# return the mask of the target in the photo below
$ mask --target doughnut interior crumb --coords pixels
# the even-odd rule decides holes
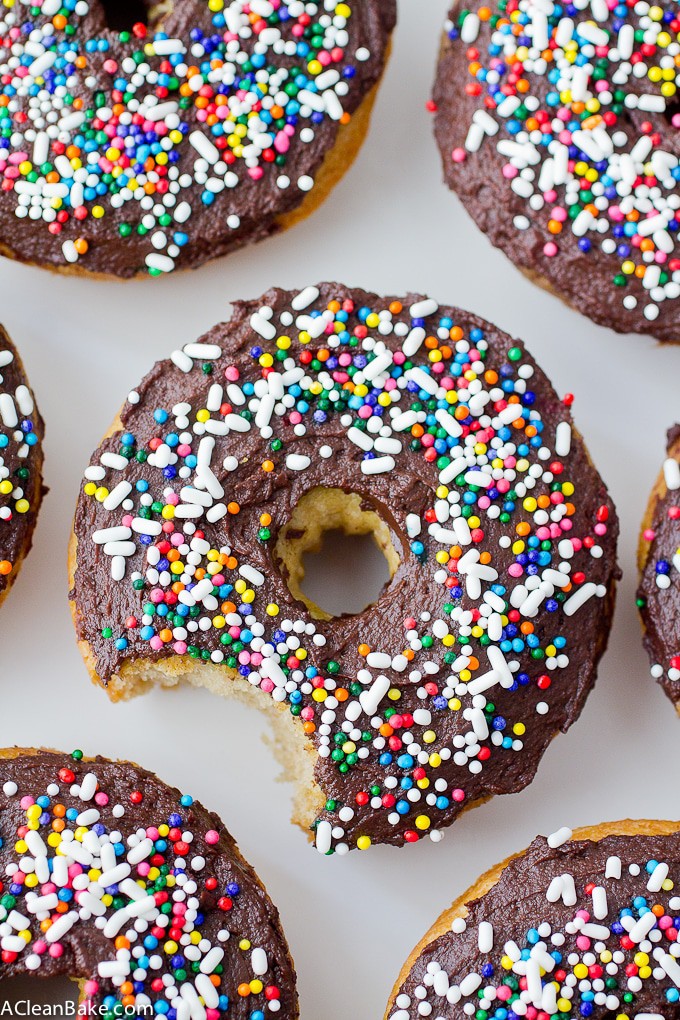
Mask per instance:
[[[330,620],[332,615],[323,610],[304,593],[302,586],[304,579],[304,556],[308,553],[316,553],[322,550],[324,534],[329,531],[340,531],[348,536],[371,535],[387,561],[390,580],[394,575],[400,563],[400,557],[393,541],[390,528],[375,510],[366,508],[359,494],[346,492],[339,488],[316,487],[304,495],[296,505],[290,519],[279,535],[274,553],[293,596],[304,603],[314,619]]]

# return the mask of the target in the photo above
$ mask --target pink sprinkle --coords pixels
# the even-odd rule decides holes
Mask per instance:
[[[513,179],[517,176],[519,171],[513,166],[510,164],[506,164],[503,168],[502,172],[504,177],[509,180]]]
[[[508,573],[513,577],[518,577],[522,576],[523,572],[523,567],[518,563],[512,563],[508,569]]]
[[[456,163],[463,163],[466,159],[466,151],[462,148],[458,147],[453,150],[452,155],[452,161]]]
[[[151,637],[150,644],[151,648],[155,651],[160,651],[163,647],[163,643],[158,636]]]
[[[215,830],[209,830],[205,836],[206,844],[213,845],[219,843],[219,833]]]
[[[550,241],[545,244],[543,250],[544,254],[548,257],[555,257],[558,253],[558,247],[554,242]]]
[[[458,788],[453,790],[451,795],[453,800],[458,803],[460,803],[465,800],[465,792],[461,789]]]

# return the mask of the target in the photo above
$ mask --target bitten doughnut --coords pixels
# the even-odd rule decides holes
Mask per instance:
[[[474,0],[454,6],[447,21],[433,96],[436,138],[442,157],[445,179],[480,228],[520,269],[598,323],[621,332],[651,333],[662,341],[680,342],[679,145],[680,20],[675,2],[584,0],[561,4],[548,0]]]
[[[476,316],[417,295],[390,299],[328,283],[288,293],[277,289],[234,307],[232,318],[156,365],[133,392],[87,468],[75,515],[70,567],[76,634],[92,677],[114,700],[144,691],[151,682],[171,686],[183,681],[277,705],[278,747],[288,775],[299,780],[295,816],[322,853],[434,839],[469,805],[527,786],[554,734],[571,726],[583,707],[608,637],[615,590],[617,521],[611,500],[572,423],[570,395],[561,401],[524,346]],[[375,604],[359,614],[330,618],[304,597],[302,553],[319,547],[324,530],[374,534],[393,575]]]
[[[218,817],[137,765],[52,751],[18,748],[0,751],[0,983],[24,974],[43,979],[64,975],[79,983],[81,1010],[103,1016],[150,1015],[178,1020],[298,1018],[296,975],[275,906]]]
[[[680,896],[676,895],[680,866],[680,822],[624,821],[583,828],[572,834],[566,826],[546,838],[538,837],[524,853],[511,857],[485,874],[443,913],[406,962],[390,998],[384,1020],[420,1020],[423,1016],[446,1020],[469,1017],[479,1020],[555,1020],[559,1017],[590,1017],[594,1020],[673,1020],[680,1001]]]
[[[53,269],[127,278],[146,273],[155,276],[200,264],[293,225],[315,210],[354,161],[367,130],[376,90],[384,69],[396,16],[396,0],[349,0],[345,2],[286,0],[145,0],[147,23],[132,23],[131,5],[105,0],[39,0],[27,10],[25,3],[5,3],[0,10],[0,254]]]
[[[680,614],[677,607],[680,597],[680,424],[668,432],[668,449],[662,472],[652,493],[642,528],[639,550],[640,583],[638,591],[638,603],[644,628],[644,642],[652,664],[652,675],[661,685],[664,691],[680,712]]]
[[[0,604],[4,601],[32,544],[33,534],[43,494],[42,472],[44,427],[18,353],[3,327],[0,325]]]

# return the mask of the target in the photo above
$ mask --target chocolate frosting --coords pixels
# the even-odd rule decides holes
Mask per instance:
[[[83,998],[93,1006],[163,1004],[159,1013],[171,1019],[207,1015],[199,997],[215,1018],[225,1015],[250,1020],[258,1009],[263,1017],[298,1018],[296,976],[276,909],[220,819],[200,804],[136,765],[49,751],[8,751],[0,762],[0,982],[27,973],[39,978],[67,976],[83,981]],[[66,857],[69,874],[60,876],[58,857]],[[19,931],[26,947],[18,952],[13,948]],[[60,937],[56,925],[67,929]]]
[[[488,892],[468,902],[465,922],[454,922],[455,929],[439,936],[420,953],[395,998],[388,1020],[410,1020],[425,1015],[451,1020],[486,1009],[487,1017],[528,1015],[543,1016],[570,1014],[601,1020],[617,1016],[668,1018],[676,1016],[678,975],[677,948],[680,902],[676,892],[658,884],[665,865],[669,883],[677,883],[680,866],[680,833],[655,836],[608,836],[600,841],[574,840],[552,850],[544,837],[538,837],[524,853],[511,861]],[[545,960],[545,953],[554,958],[549,971],[537,979],[538,998],[527,992],[527,958]],[[552,982],[558,982],[557,999],[567,993],[563,1007],[546,1007],[552,992],[543,990]],[[649,936],[631,927],[646,915],[656,922]],[[479,925],[491,925],[493,948],[488,950],[489,931]],[[660,907],[656,920],[649,911]],[[519,1010],[512,1009],[519,996]]]
[[[561,400],[523,345],[472,314],[412,295],[385,299],[333,283],[294,294],[272,289],[262,299],[236,304],[231,320],[214,328],[186,353],[155,365],[122,409],[121,422],[94,454],[76,510],[77,565],[73,591],[77,632],[104,688],[140,660],[159,662],[179,657],[221,663],[289,707],[319,754],[314,775],[328,802],[314,825],[318,849],[410,842],[430,832],[433,838],[467,806],[497,793],[515,792],[528,785],[552,736],[569,728],[582,709],[607,639],[615,597],[617,520],[612,503]],[[302,496],[318,487],[338,488],[357,495],[388,524],[401,563],[376,604],[357,614],[318,622],[291,594],[275,552],[276,540]],[[173,616],[155,617],[152,604],[173,581],[168,560],[139,543],[115,582],[108,537],[134,543],[140,505],[164,497],[187,508],[193,468],[172,479],[147,452],[169,434],[182,431],[170,474],[201,450],[203,426],[192,434],[189,420],[208,419],[207,406],[219,407],[229,435],[216,437],[210,468],[218,475],[217,522],[195,513],[183,540],[181,516],[174,516],[176,542],[192,543],[191,526],[200,528],[198,545],[179,547],[182,560],[207,566],[220,549],[225,553],[205,626],[171,633]],[[484,450],[497,452],[495,483],[467,469],[492,470]],[[269,384],[279,396],[268,406],[272,424],[260,427]],[[252,602],[241,606],[234,585],[246,578]],[[524,416],[511,423],[506,398],[516,401]],[[322,339],[311,340],[311,330],[327,315]],[[160,522],[163,498],[146,515]],[[204,616],[205,606],[192,609],[194,622]],[[340,412],[323,395],[336,393]]]
[[[0,408],[0,480],[12,485],[11,491],[0,493],[0,561],[12,567],[0,573],[0,600],[14,582],[20,561],[30,548],[38,512],[43,494],[42,477],[44,425],[34,401],[18,352],[2,326],[0,326],[0,362],[6,362],[0,366],[0,399],[7,401],[6,406]]]
[[[602,235],[592,228],[577,236],[572,230],[572,207],[561,182],[548,192],[538,184],[546,160],[553,158],[556,137],[545,128],[542,141],[536,141],[541,129],[531,132],[536,151],[528,166],[529,191],[540,206],[532,208],[528,198],[512,190],[518,178],[504,173],[511,160],[498,151],[498,145],[511,145],[531,113],[497,114],[497,106],[504,97],[517,95],[513,82],[519,79],[527,84],[520,96],[523,103],[530,96],[540,113],[547,111],[548,124],[566,105],[563,98],[569,84],[557,85],[547,73],[536,73],[528,56],[524,66],[490,42],[495,18],[508,18],[520,9],[529,18],[518,45],[531,46],[531,13],[526,4],[502,0],[489,5],[483,0],[457,5],[450,12],[449,31],[444,36],[432,99],[436,105],[435,134],[443,165],[444,180],[458,195],[469,214],[494,245],[504,251],[517,267],[546,283],[551,290],[597,323],[620,332],[653,333],[660,341],[680,342],[680,313],[676,295],[654,304],[649,288],[634,274],[622,275],[621,266],[628,258],[640,264],[639,249],[633,246],[631,254],[620,255],[618,248],[629,240],[612,230],[618,223],[601,214],[609,224]],[[680,133],[670,118],[677,118],[675,100],[668,99],[664,112],[630,109],[622,101],[613,126],[604,129],[625,135],[615,152],[629,154],[639,140],[651,137],[656,148],[676,163],[680,155]],[[556,26],[568,21],[578,26],[585,22],[609,35],[608,46],[615,47],[621,20],[621,7],[605,12],[595,24],[590,4],[555,5],[547,30],[552,63],[547,68],[550,74],[555,74]],[[607,174],[611,169],[609,158],[589,159],[571,140],[561,147],[569,147],[570,170],[565,179],[576,179],[571,169],[578,160],[608,189],[608,204],[612,206],[619,200]],[[593,64],[581,53],[578,60],[592,70],[588,80],[589,95],[621,71],[622,63],[598,51],[597,81],[592,75]],[[476,151],[465,151],[471,123],[484,115],[496,123],[496,135],[486,135]],[[630,75],[619,87],[627,96],[659,95],[659,86],[643,76]],[[492,12],[469,45],[460,38],[462,13]],[[669,234],[670,254],[659,253],[671,283],[680,280],[675,233]],[[504,94],[493,98],[481,74],[472,74],[470,68],[480,67],[493,74],[500,67],[499,86]],[[581,112],[571,112],[559,128],[561,135],[568,124],[581,127]],[[556,208],[570,213],[558,234],[554,232]],[[625,16],[639,33],[634,49],[638,49],[642,33],[632,10]],[[675,12],[675,4],[664,0],[658,6],[664,13]],[[651,47],[652,57],[641,58],[656,67],[660,55]],[[559,254],[550,256],[545,251],[545,245],[556,244]],[[636,188],[642,185],[642,163],[637,166]],[[651,200],[641,219],[656,213]],[[455,150],[466,155],[460,163],[451,158]],[[602,250],[603,238],[614,247],[611,253]],[[598,116],[613,112],[611,106],[598,108]],[[624,307],[624,300],[636,299],[635,307]],[[675,22],[668,29],[675,42]],[[579,245],[591,241],[587,253]],[[673,181],[672,194],[675,196],[678,182]],[[650,188],[658,181],[649,178]],[[478,95],[470,92],[479,85]]]
[[[678,608],[680,597],[680,584],[677,559],[680,548],[680,489],[671,490],[665,484],[663,495],[654,499],[652,518],[642,538],[646,554],[637,595],[644,629],[644,643],[652,664],[652,674],[675,705],[680,704],[680,630]],[[680,425],[676,425],[668,431],[667,450],[669,459],[680,460]]]
[[[313,84],[301,84],[302,90],[316,87],[307,66],[315,55],[314,40],[324,36],[307,31],[317,23],[309,4],[284,21],[270,16],[270,31],[304,48],[292,55],[277,50],[278,42],[263,43],[262,23],[253,32],[242,4],[226,3],[224,12],[212,15],[205,0],[175,0],[167,15],[127,41],[109,27],[103,4],[92,0],[85,16],[70,15],[72,51],[86,62],[80,69],[72,56],[68,91],[99,130],[85,139],[82,126],[62,128],[57,141],[63,149],[50,148],[46,161],[52,169],[37,182],[52,184],[65,165],[56,158],[72,145],[92,144],[103,172],[111,173],[111,137],[103,137],[109,124],[125,132],[123,141],[133,143],[129,174],[143,183],[150,178],[153,201],[143,210],[135,199],[113,207],[110,194],[86,194],[81,205],[71,208],[71,190],[58,210],[68,215],[65,222],[16,217],[17,194],[0,188],[0,242],[16,259],[62,269],[76,262],[79,270],[128,278],[141,273],[193,267],[277,232],[280,217],[301,205],[326,156],[342,138],[343,123],[307,106],[262,126],[259,139],[263,148],[246,164],[241,156],[227,165],[216,158],[232,152],[231,145],[219,152],[211,143],[225,141],[214,125],[226,122],[211,112],[206,127],[206,108],[193,102],[197,92],[188,91],[192,101],[178,111],[184,137],[173,145],[161,184],[170,182],[170,194],[152,189],[158,181],[158,167],[147,169],[147,150],[173,134],[153,113],[137,127],[146,136],[137,138],[118,116],[120,105],[132,116],[140,117],[136,107],[149,95],[148,108],[186,102],[187,73],[167,63],[170,57],[146,52],[153,38],[178,40],[184,48],[185,66],[201,68],[209,96],[235,104],[239,84],[250,89],[260,64],[239,75],[240,64],[234,64],[234,84],[209,74],[213,61],[224,59],[225,16],[239,20],[241,36],[226,32],[249,57],[264,52],[263,72],[295,69]],[[396,0],[353,0],[346,22],[347,44],[323,68],[337,71],[341,88],[340,104],[346,114],[354,114],[384,71],[390,35],[396,21]],[[39,14],[19,24],[35,32],[48,26],[47,53],[64,43],[64,31],[51,28],[53,18]],[[0,174],[19,150],[31,155],[32,143],[25,138],[21,120],[3,163],[3,137],[0,133]],[[14,13],[5,10],[0,25],[0,71],[9,57],[5,32],[16,29]],[[202,153],[189,141],[195,131],[203,134],[214,153],[200,170],[195,170]],[[14,120],[27,114],[28,98],[13,96],[18,84],[13,80],[11,110],[18,109]],[[134,85],[128,62],[138,53],[136,78],[153,75]],[[97,121],[97,110],[115,111],[111,121]],[[288,142],[274,144],[275,134],[289,128]],[[24,47],[24,31],[13,41],[13,52]],[[72,243],[83,240],[88,250],[79,255]],[[191,208],[188,218],[174,214],[187,203]],[[303,37],[298,34],[300,11],[305,22]],[[105,211],[99,218],[91,211],[98,205]],[[270,126],[272,145],[262,140]],[[291,84],[283,77],[276,92]],[[320,3],[319,18],[329,17]],[[198,45],[205,47],[202,57],[195,54]],[[287,14],[289,4],[283,3],[279,11]],[[56,182],[72,185],[70,176]],[[303,189],[297,182],[310,179]],[[290,186],[280,185],[285,176]]]

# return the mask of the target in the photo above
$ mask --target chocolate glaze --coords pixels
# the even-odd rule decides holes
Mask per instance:
[[[459,38],[453,41],[444,35],[433,93],[436,105],[435,134],[441,155],[445,182],[459,197],[468,213],[495,246],[503,250],[517,267],[542,279],[558,295],[599,324],[620,332],[651,333],[661,341],[680,342],[680,314],[677,301],[665,300],[659,305],[660,313],[653,323],[642,314],[648,298],[640,280],[629,276],[625,294],[636,296],[639,305],[629,312],[622,304],[623,289],[614,285],[613,278],[619,270],[620,260],[601,251],[596,234],[587,255],[578,248],[578,239],[567,226],[556,239],[547,229],[548,209],[532,215],[526,200],[511,189],[511,181],[501,173],[507,161],[496,149],[497,140],[512,137],[502,128],[495,138],[486,138],[477,153],[468,153],[464,163],[453,162],[452,150],[463,147],[474,112],[483,108],[484,94],[476,98],[466,93],[465,86],[474,80],[469,72],[470,59],[465,55],[468,48]],[[616,126],[632,140],[640,136],[640,121],[649,120],[662,139],[661,149],[680,157],[680,134],[663,114],[624,110]],[[531,95],[538,97],[542,105],[551,87],[546,77],[527,73],[523,75],[531,83]],[[488,21],[483,23],[474,47],[480,49],[482,66],[489,63],[485,53],[492,30]],[[453,6],[449,16],[456,25],[461,9],[474,12],[488,4],[483,0]],[[633,79],[626,84],[628,92],[654,92],[645,76],[641,81]],[[576,22],[593,19],[588,5],[583,11],[570,8],[568,16]],[[555,258],[544,255],[544,244],[557,240],[560,252]],[[518,231],[512,222],[516,216],[530,217],[530,228]],[[560,188],[556,204],[562,203],[564,188]],[[664,10],[674,8],[670,2],[659,3]]]
[[[514,941],[521,950],[527,946],[527,933],[547,921],[553,930],[562,932],[579,910],[586,910],[595,923],[609,927],[618,920],[620,910],[632,908],[634,897],[643,896],[652,904],[662,903],[667,914],[677,916],[677,909],[668,909],[668,900],[674,893],[646,891],[649,874],[644,868],[649,860],[670,865],[670,879],[676,881],[680,864],[680,833],[660,836],[608,836],[600,841],[576,840],[568,842],[557,849],[551,849],[545,838],[538,836],[525,852],[509,862],[496,883],[484,894],[467,902],[466,930],[458,934],[449,931],[435,938],[418,956],[397,994],[408,995],[414,1004],[402,1013],[395,1007],[386,1014],[392,1020],[419,1016],[415,991],[426,980],[428,964],[435,962],[449,975],[450,985],[458,985],[469,973],[481,973],[484,964],[493,964],[494,974],[482,982],[482,986],[497,986],[508,973],[499,963],[507,941]],[[623,1014],[633,1016],[650,1014],[672,1019],[678,1008],[666,999],[665,992],[676,987],[669,978],[656,979],[649,976],[631,1002],[621,1002],[620,1010],[591,1001],[587,1015],[599,1020]],[[431,984],[423,1001],[433,1006],[433,1015],[448,1020],[465,1016],[463,1004],[477,1001],[476,994],[454,1004],[434,994]],[[578,902],[566,907],[562,901],[548,902],[546,892],[552,880],[564,873],[573,875]],[[608,912],[605,918],[597,920],[593,917],[593,901],[584,888],[591,883],[606,889]],[[493,924],[494,945],[492,953],[481,952],[478,943],[478,925],[484,921]],[[632,965],[639,945],[625,951],[625,962],[619,966],[617,996],[626,989],[625,965]],[[605,877],[605,865],[610,856],[620,857],[623,866],[621,879]],[[575,935],[568,935],[561,950],[567,974],[574,969],[565,961],[569,953],[578,952]],[[614,952],[620,949],[620,933],[605,940],[606,949]],[[641,869],[641,875],[632,876],[627,869],[632,863]],[[597,940],[592,939],[593,951],[598,964]],[[546,934],[548,953],[554,948]],[[571,1008],[576,1013],[577,992]],[[505,1003],[498,1000],[494,1005],[504,1007]]]
[[[25,418],[17,406],[18,426],[8,428],[0,415],[0,435],[8,440],[8,445],[0,448],[0,464],[2,468],[2,478],[12,482],[15,487],[14,491],[6,495],[0,495],[0,509],[8,509],[13,513],[9,520],[0,519],[0,560],[7,560],[14,566],[10,574],[0,574],[0,600],[14,581],[17,573],[17,563],[31,548],[33,534],[42,497],[45,491],[42,484],[44,424],[35,403],[32,413]],[[18,352],[2,326],[0,326],[0,352],[10,351],[14,360],[0,369],[0,392],[8,393],[14,398],[18,386],[29,386]],[[23,437],[17,442],[14,435],[22,435],[22,423],[26,423],[26,428],[38,437],[37,445],[27,447]],[[30,507],[26,513],[16,512],[15,503],[24,496],[29,499]],[[16,472],[28,470],[28,476],[24,479]]]
[[[680,600],[680,582],[678,572],[671,564],[680,546],[680,518],[669,516],[671,509],[680,507],[680,491],[670,491],[666,488],[663,497],[654,499],[653,515],[648,527],[654,532],[654,538],[650,543],[643,540],[645,548],[645,562],[642,570],[637,596],[644,629],[644,643],[654,669],[654,675],[666,694],[676,705],[680,703],[680,679],[676,679],[671,667],[671,660],[680,655],[680,630],[678,608]],[[680,424],[668,430],[667,445],[668,456],[678,459],[680,455]],[[660,589],[656,582],[657,573],[656,566],[660,560],[669,564],[670,588]]]
[[[161,782],[156,776],[136,765],[100,758],[79,761],[66,754],[44,750],[19,753],[18,757],[0,760],[0,881],[4,886],[4,896],[11,895],[12,882],[6,867],[17,864],[22,856],[14,849],[18,830],[27,825],[26,806],[21,806],[22,798],[42,798],[52,783],[60,789],[47,795],[51,804],[61,804],[79,814],[96,806],[101,818],[88,827],[102,826],[106,833],[119,832],[127,855],[127,837],[141,830],[166,824],[173,813],[182,817],[176,828],[194,834],[188,855],[184,853],[187,873],[197,882],[198,913],[205,919],[194,927],[211,943],[224,949],[219,993],[229,996],[228,1016],[246,1020],[257,1007],[267,1016],[290,1020],[298,1017],[296,976],[277,911],[252,868],[243,859],[234,840],[218,817],[196,801],[187,806],[180,804],[180,791]],[[95,1005],[101,1005],[107,996],[118,994],[112,979],[99,977],[98,964],[117,958],[113,937],[107,937],[92,917],[78,920],[60,942],[64,953],[58,957],[43,953],[37,971],[26,967],[26,959],[41,936],[38,914],[30,914],[31,946],[11,961],[0,962],[0,981],[28,973],[39,979],[66,976],[100,984],[97,993],[85,996]],[[238,985],[254,980],[250,951],[239,948],[241,938],[266,951],[269,966],[262,984],[280,989],[280,1011],[270,1012],[263,992],[246,997],[237,994]],[[99,792],[108,795],[108,803],[82,800],[73,790],[89,772],[96,774]],[[155,978],[174,972],[161,940],[157,951],[165,961],[160,969],[151,971]],[[233,892],[229,910],[220,909],[218,902],[230,883],[238,883],[239,893]],[[15,893],[13,909],[26,916],[28,905],[23,893]],[[205,858],[205,868],[193,872],[189,861],[198,856]],[[52,829],[50,820],[38,830],[46,843]],[[145,983],[144,991],[153,1001],[166,999],[164,994],[154,994]],[[228,941],[218,941],[217,933],[225,928],[231,933]],[[209,832],[219,833],[219,842],[207,842],[204,835]],[[9,797],[5,791],[7,783],[16,784],[17,792]],[[172,845],[168,855],[171,875],[175,855]],[[217,879],[215,889],[206,888],[206,879]],[[77,899],[69,900],[69,910],[79,910]],[[132,794],[142,793],[141,804],[130,800]],[[104,916],[107,921],[115,911],[111,905]],[[115,894],[129,904],[130,898],[119,891]],[[120,931],[121,936],[133,925],[132,919]],[[187,964],[189,984],[196,977]],[[112,810],[119,804],[124,810],[122,816]],[[66,828],[77,828],[67,815]],[[64,780],[64,769],[75,775]],[[154,924],[150,921],[145,930],[149,935]],[[144,933],[132,945],[141,945]],[[125,862],[125,855],[118,857],[118,863]],[[132,879],[138,879],[133,865]]]
[[[319,485],[355,492],[388,523],[402,562],[377,603],[360,613],[317,624],[328,645],[310,651],[310,661],[323,670],[330,659],[340,664],[336,682],[350,684],[367,664],[357,648],[363,642],[394,657],[402,652],[406,639],[403,621],[424,611],[439,619],[448,590],[433,580],[436,553],[443,548],[423,528],[424,564],[415,556],[405,532],[408,514],[424,516],[433,505],[438,481],[438,466],[406,448],[409,434],[400,435],[405,445],[393,471],[368,477],[360,469],[363,452],[349,440],[339,414],[329,414],[325,423],[310,422],[306,436],[297,438],[287,417],[274,420],[274,435],[283,439],[283,451],[275,455],[257,429],[219,440],[213,463],[227,492],[223,500],[236,500],[241,512],[223,517],[217,525],[200,524],[212,546],[230,548],[265,576],[255,606],[275,603],[281,608],[276,623],[284,619],[312,621],[307,608],[291,596],[273,551],[276,537],[302,496]],[[563,634],[570,665],[554,671],[549,692],[537,689],[536,680],[546,670],[543,662],[520,653],[517,657],[531,681],[510,691],[496,685],[492,697],[499,715],[527,724],[520,753],[494,751],[477,776],[447,760],[431,776],[445,781],[447,791],[463,786],[466,798],[433,812],[433,828],[451,823],[467,805],[496,794],[519,791],[530,782],[552,737],[576,721],[594,682],[597,663],[606,645],[614,602],[618,524],[611,500],[575,430],[565,470],[575,486],[572,535],[589,535],[598,512],[608,517],[607,529],[597,540],[603,555],[596,560],[584,549],[573,558],[571,566],[607,588],[605,598],[593,598],[573,615],[541,615],[533,622],[543,638]],[[131,570],[146,570],[143,554],[135,556],[122,583],[111,581],[110,559],[92,539],[93,531],[119,524],[124,511],[106,512],[99,501],[81,492],[76,509],[77,566],[73,591],[78,638],[88,643],[100,682],[105,688],[125,664],[141,659],[158,661],[173,655],[170,645],[155,653],[137,630],[121,628],[126,617],[139,617],[147,593],[132,590]],[[198,367],[186,375],[167,361],[157,363],[138,388],[139,403],[125,405],[121,415],[123,431],[137,436],[137,449],[168,430],[155,424],[152,414],[155,408],[170,408],[185,400],[195,408],[204,408],[208,383],[223,379],[226,366],[238,365],[242,384],[259,379],[261,370],[249,353],[255,343],[265,350],[276,349],[256,335],[249,321],[263,304],[273,309],[275,323],[295,295],[272,289],[260,300],[236,304],[231,320],[212,329],[201,341],[222,347],[208,382]],[[413,811],[397,825],[387,820],[390,811],[356,803],[356,795],[376,784],[383,792],[386,776],[410,776],[414,769],[379,764],[377,750],[342,775],[330,758],[318,758],[314,776],[331,804],[317,819],[337,825],[340,805],[352,805],[353,817],[344,824],[348,839],[368,834],[374,842],[403,843],[405,830],[413,831]],[[482,329],[490,347],[486,364],[497,371],[507,364],[507,352],[513,347],[522,351],[521,363],[534,369],[530,384],[545,427],[544,442],[552,449],[556,424],[572,416],[523,345],[472,314],[453,308],[442,308],[425,323],[433,333],[440,317],[448,316],[468,337],[470,330]],[[419,684],[395,669],[378,669],[400,693],[399,713],[433,707]],[[493,561],[503,578],[515,555],[497,543],[502,534],[513,534],[519,514],[507,525],[482,515],[486,549],[493,549]],[[386,308],[393,301],[335,284],[322,284],[315,307],[324,308],[331,299],[355,301],[355,307]],[[437,710],[431,720],[438,737],[428,751],[451,746],[452,737],[470,730],[462,712]],[[111,472],[102,483],[112,487],[124,477],[131,482],[157,479],[158,472],[132,458],[125,472]],[[437,641],[410,664],[421,668],[425,657],[436,662],[434,680],[445,689],[445,647]],[[287,470],[284,459],[288,452],[310,455],[311,465],[304,471]],[[119,452],[122,434],[117,430],[94,453],[92,464],[106,451]],[[270,543],[256,540],[261,513],[272,515]],[[232,473],[217,469],[225,453],[236,455],[242,466]],[[408,308],[420,298],[408,294],[394,322],[411,323]],[[221,649],[217,630],[201,635],[201,648]],[[400,351],[402,340],[394,334],[382,337],[389,350]],[[409,730],[419,744],[430,726],[413,724]],[[357,728],[371,730],[370,718],[362,711]],[[259,465],[271,456],[276,469],[266,474]],[[298,327],[285,327],[297,352]],[[551,708],[546,715],[537,714],[536,705],[546,700]],[[425,348],[412,360],[419,365],[428,365]],[[128,647],[118,651],[114,640],[124,633]],[[460,606],[475,608],[463,589]],[[325,460],[317,452],[325,444],[333,454]],[[479,674],[490,669],[481,650]],[[103,627],[112,627],[112,639],[102,637]],[[300,704],[316,707],[306,694]],[[318,746],[318,729],[309,740]]]
[[[229,253],[248,243],[261,240],[277,232],[279,217],[297,208],[307,196],[293,183],[284,191],[276,183],[282,168],[266,164],[263,178],[257,182],[248,175],[242,162],[235,167],[240,178],[237,187],[221,194],[211,206],[201,204],[202,187],[195,184],[177,197],[192,204],[192,215],[187,227],[191,238],[175,260],[176,268],[195,268],[209,260]],[[66,267],[62,246],[66,240],[84,237],[90,249],[78,263],[78,270],[127,278],[146,272],[145,257],[154,250],[148,235],[140,236],[135,230],[125,239],[118,234],[120,224],[135,223],[139,215],[136,201],[116,211],[104,197],[105,216],[98,220],[89,215],[84,224],[72,219],[57,237],[48,231],[45,222],[15,218],[15,195],[0,189],[0,247],[5,245],[16,259],[53,268]],[[350,40],[348,52],[356,71],[342,106],[349,114],[354,113],[380,78],[385,66],[389,39],[396,20],[396,0],[355,0],[348,26]],[[108,52],[88,54],[87,74],[95,80],[89,88],[81,75],[76,91],[87,107],[92,106],[94,93],[110,94],[115,77],[102,66],[107,59],[121,61],[126,53],[141,49],[138,39],[126,44],[120,41],[118,33],[107,27],[105,12],[99,0],[92,0],[89,13],[79,21],[78,35],[81,40],[102,39],[109,43]],[[311,144],[302,143],[298,131],[291,142],[284,171],[295,183],[303,174],[315,178],[326,156],[342,137],[342,127],[327,117],[314,126],[316,136]],[[191,29],[199,28],[209,35],[214,32],[206,0],[175,0],[170,13],[150,29],[164,31],[169,37],[188,40]],[[177,165],[181,173],[192,174],[197,154],[186,139],[179,145],[180,159]],[[193,129],[203,129],[193,106],[182,112],[182,119]],[[354,55],[362,46],[370,50],[370,59],[355,62]],[[279,54],[277,66],[295,66],[296,59]],[[227,216],[237,214],[241,224],[235,230],[226,225]],[[36,16],[34,23],[50,20]]]

